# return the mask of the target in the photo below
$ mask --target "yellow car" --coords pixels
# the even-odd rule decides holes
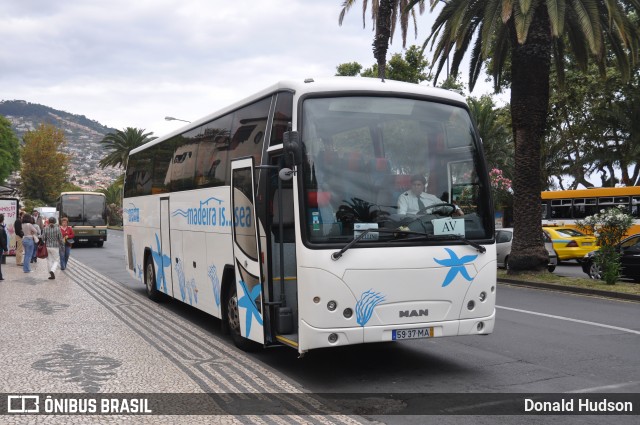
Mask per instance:
[[[594,236],[586,235],[571,227],[543,227],[543,231],[549,235],[553,244],[553,248],[557,256],[558,262],[575,259],[581,262],[586,254],[599,248],[596,244],[596,239]]]

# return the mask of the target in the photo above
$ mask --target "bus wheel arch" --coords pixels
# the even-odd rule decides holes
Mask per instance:
[[[160,300],[162,294],[158,290],[156,286],[156,277],[155,268],[150,248],[146,248],[144,256],[144,281],[146,293],[149,299],[156,301]]]
[[[261,345],[249,339],[242,336],[240,330],[240,322],[237,298],[237,292],[235,278],[235,272],[232,266],[226,266],[223,275],[223,288],[222,293],[225,294],[222,304],[222,331],[230,334],[235,346],[244,351],[255,351],[262,347]]]
[[[221,329],[224,334],[229,334],[230,330],[228,318],[228,301],[231,295],[230,291],[235,285],[235,272],[233,266],[229,265],[224,266],[223,274],[221,284],[221,300],[220,304],[221,308]]]

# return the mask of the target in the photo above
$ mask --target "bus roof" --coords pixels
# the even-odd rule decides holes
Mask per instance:
[[[540,194],[542,199],[584,198],[610,196],[619,196],[640,195],[640,186],[629,186],[625,187],[606,187],[572,190],[548,191],[544,191]]]
[[[105,196],[104,193],[99,192],[95,192],[75,191],[69,191],[67,192],[63,192],[59,195],[61,196],[68,195],[90,195]]]
[[[429,86],[391,80],[381,80],[377,78],[355,77],[328,77],[324,78],[299,80],[282,80],[252,95],[215,112],[192,122],[132,150],[129,154],[133,154],[190,130],[237,109],[247,104],[280,91],[289,91],[294,93],[296,97],[311,93],[328,93],[344,91],[365,92],[369,91],[374,92],[410,94],[459,103],[466,106],[466,98],[455,92]]]

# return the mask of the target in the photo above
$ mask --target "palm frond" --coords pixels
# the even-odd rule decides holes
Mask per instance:
[[[548,15],[553,37],[556,38],[560,37],[564,30],[564,23],[566,11],[566,0],[547,0],[546,2]]]

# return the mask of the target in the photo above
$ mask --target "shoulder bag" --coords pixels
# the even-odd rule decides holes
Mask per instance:
[[[44,241],[45,240],[41,240],[41,244],[40,242],[37,247],[36,254],[37,258],[44,259],[48,257],[48,250]]]

